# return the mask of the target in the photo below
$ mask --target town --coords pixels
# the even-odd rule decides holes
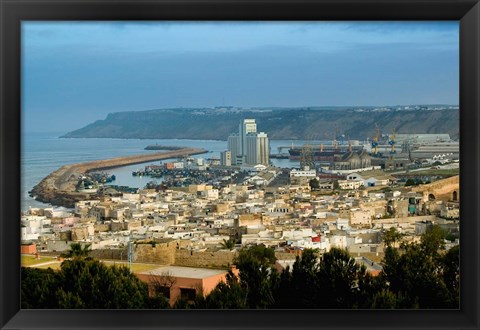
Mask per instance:
[[[169,176],[165,183],[129,191],[110,193],[104,188],[95,198],[77,201],[73,209],[31,208],[21,216],[22,264],[32,267],[59,268],[64,254],[74,243],[89,248],[91,256],[111,265],[125,265],[143,281],[152,284],[159,278],[176,277],[176,285],[171,287],[168,296],[172,306],[178,298],[193,297],[199,290],[207,295],[235,264],[235,258],[242,248],[259,245],[274,249],[276,259],[275,268],[282,270],[292,265],[304,249],[314,249],[321,254],[335,248],[346,249],[357,263],[365,266],[373,276],[381,272],[385,249],[384,233],[393,228],[402,235],[404,242],[418,242],[428,228],[437,225],[444,229],[446,249],[459,244],[459,193],[458,159],[446,156],[422,159],[424,172],[393,172],[372,164],[377,157],[360,148],[357,152],[351,145],[345,147],[338,162],[333,150],[323,150],[316,156],[310,148],[304,148],[301,157],[301,167],[292,169],[275,167],[268,160],[268,136],[264,133],[256,133],[255,120],[246,120],[240,124],[240,133],[229,137],[229,150],[221,153],[221,161],[208,164],[201,158],[166,163],[162,166],[146,166],[145,170],[131,175]],[[331,168],[316,165],[315,160],[331,154]],[[390,156],[385,161],[395,165],[395,159]],[[83,183],[85,176],[78,178]],[[394,169],[403,169],[394,165]]]

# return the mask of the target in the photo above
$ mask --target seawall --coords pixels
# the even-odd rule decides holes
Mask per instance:
[[[50,174],[34,187],[30,193],[30,195],[35,197],[39,201],[51,204],[57,206],[74,207],[76,201],[92,199],[99,196],[95,193],[82,193],[76,192],[76,186],[80,176],[91,171],[102,170],[159,160],[179,157],[183,156],[201,154],[209,151],[197,148],[183,148],[178,150],[163,152],[130,156],[73,164],[65,165]]]

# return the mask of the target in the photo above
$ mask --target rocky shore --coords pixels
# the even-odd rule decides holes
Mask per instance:
[[[72,208],[77,201],[97,198],[99,196],[95,193],[81,193],[76,191],[76,185],[80,176],[91,171],[104,170],[124,166],[184,156],[206,153],[208,150],[195,148],[183,148],[178,150],[148,154],[137,155],[75,164],[71,164],[63,166],[46,177],[30,191],[30,195],[39,201],[57,206],[62,206]]]

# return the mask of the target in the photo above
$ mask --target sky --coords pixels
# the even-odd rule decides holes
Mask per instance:
[[[255,107],[344,106],[431,104],[459,104],[459,22],[191,22],[37,22],[22,22],[22,119],[24,132],[67,132],[105,118],[108,113],[178,107],[211,107],[226,105],[248,108]]]

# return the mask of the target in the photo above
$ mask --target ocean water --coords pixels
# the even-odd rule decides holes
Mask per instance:
[[[205,140],[153,139],[132,139],[78,138],[72,139],[58,138],[62,134],[48,133],[30,133],[22,135],[21,166],[21,203],[23,212],[30,207],[49,207],[50,205],[39,202],[30,197],[28,192],[45,177],[63,165],[96,160],[139,154],[153,153],[157,151],[143,150],[148,145],[155,144],[171,146],[181,146],[199,148],[205,148],[209,153],[193,156],[197,158],[220,158],[220,152],[227,149],[227,141]],[[116,180],[111,184],[124,185],[137,188],[143,188],[147,182],[155,180],[149,177],[135,177],[131,175],[132,171],[142,169],[145,165],[161,163],[158,161],[132,165],[108,170],[108,173],[115,174]],[[270,142],[271,153],[277,153],[280,146],[286,147],[303,145],[305,141],[274,140]],[[271,159],[274,166],[294,168],[299,166],[299,161],[294,161],[287,159]],[[287,152],[286,148],[281,152]]]

